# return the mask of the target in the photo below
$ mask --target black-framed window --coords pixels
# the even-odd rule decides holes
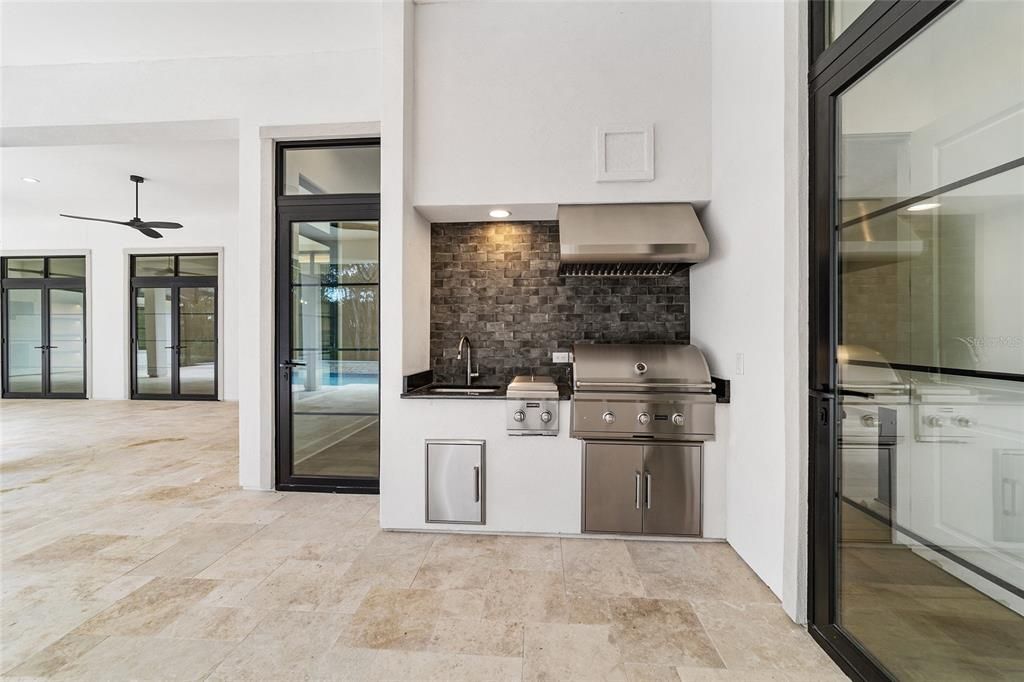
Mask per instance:
[[[2,323],[3,366],[3,398],[87,398],[87,378],[86,257],[74,255],[61,256],[13,256],[3,258],[1,263],[0,319]]]
[[[996,679],[1024,668],[1024,496],[1024,415],[1024,231],[1024,4],[978,1],[877,0],[846,14],[852,20],[835,24],[835,3],[810,3],[810,408],[809,620],[812,635],[853,675],[869,679]]]
[[[276,150],[277,224],[276,261],[276,361],[277,365],[276,488],[290,490],[375,493],[379,490],[380,252],[379,139],[278,143]]]
[[[218,285],[219,255],[215,253],[132,254],[130,263],[131,275],[130,298],[131,398],[147,400],[217,400],[219,396],[219,294]]]

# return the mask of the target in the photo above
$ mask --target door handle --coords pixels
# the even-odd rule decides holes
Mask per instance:
[[[305,363],[300,362],[286,361],[288,362],[283,362],[278,365],[282,368],[290,368],[294,367],[305,366]]]
[[[635,473],[635,507],[638,511],[641,507],[640,499],[641,495],[641,474],[638,470]]]
[[[474,473],[475,491],[475,502],[480,502],[481,496],[481,470],[479,466],[473,466]]]
[[[646,507],[649,511],[651,509],[652,499],[652,475],[648,472],[646,472]]]
[[[45,345],[40,345],[42,346],[35,346],[34,349],[41,349],[45,350],[49,347]]]

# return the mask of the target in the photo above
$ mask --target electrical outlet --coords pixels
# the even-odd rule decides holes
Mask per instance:
[[[744,375],[744,353],[736,353],[735,358],[735,375]]]
[[[568,352],[552,352],[552,362],[556,364],[564,364],[571,363],[571,354]]]

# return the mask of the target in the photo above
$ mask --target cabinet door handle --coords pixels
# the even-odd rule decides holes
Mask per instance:
[[[638,470],[635,474],[635,507],[638,511],[641,507],[641,474]]]
[[[481,496],[481,470],[479,466],[473,466],[474,473],[475,491],[475,502],[480,502]]]
[[[648,471],[646,474],[646,507],[649,511],[651,509],[652,497],[652,476]]]

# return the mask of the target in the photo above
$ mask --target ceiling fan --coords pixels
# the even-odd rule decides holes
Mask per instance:
[[[58,214],[62,217],[109,223],[128,226],[151,238],[160,238],[164,237],[156,230],[165,229],[179,229],[183,227],[181,223],[157,221],[143,221],[138,216],[138,200],[139,185],[144,182],[145,178],[135,175],[130,175],[130,179],[135,185],[135,217],[127,221],[121,221],[64,214]]]

